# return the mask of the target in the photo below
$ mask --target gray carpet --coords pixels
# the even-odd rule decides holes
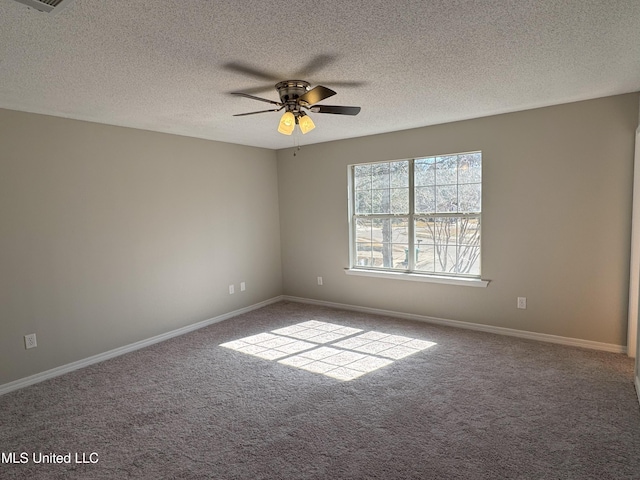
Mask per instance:
[[[126,478],[239,479],[640,479],[640,411],[633,385],[633,361],[625,356],[294,303],[281,302],[200,330],[0,397],[0,452],[27,453],[27,464],[0,463],[1,479],[122,479]],[[218,345],[312,320],[359,329],[347,339],[371,331],[398,339],[416,339],[436,343],[348,382]],[[32,456],[51,453],[72,455],[71,463],[34,463]],[[387,358],[382,351],[363,360]],[[81,459],[98,463],[75,463],[75,453]],[[324,343],[331,349],[341,340]]]

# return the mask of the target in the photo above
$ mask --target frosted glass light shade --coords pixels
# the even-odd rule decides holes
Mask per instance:
[[[300,129],[303,134],[305,134],[315,128],[315,125],[310,117],[306,115],[302,115],[298,120]]]
[[[295,127],[295,118],[292,112],[285,112],[281,118],[278,128],[278,132],[287,135],[291,135]]]

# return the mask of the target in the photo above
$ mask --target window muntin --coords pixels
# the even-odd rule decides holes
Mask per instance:
[[[359,268],[451,276],[480,277],[480,243],[482,180],[482,152],[465,153],[368,164],[351,165],[351,206],[352,268]]]

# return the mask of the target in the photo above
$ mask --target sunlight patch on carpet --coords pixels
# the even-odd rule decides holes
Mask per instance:
[[[388,365],[398,360],[436,345],[436,343],[404,336],[375,331],[362,332],[363,330],[315,320],[311,320],[298,324],[224,343],[220,346],[268,360],[277,361],[282,364],[325,375],[332,378],[345,381],[354,379]]]

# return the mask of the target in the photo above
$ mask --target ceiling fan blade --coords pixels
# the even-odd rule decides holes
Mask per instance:
[[[237,114],[232,115],[234,116],[244,116],[257,114],[261,113],[272,112],[277,112],[281,110],[285,107],[282,107],[278,109],[273,109],[258,111],[245,113]]]
[[[280,75],[278,75],[272,72],[262,71],[250,66],[237,62],[228,62],[223,65],[224,68],[243,74],[259,78],[259,79],[273,81],[278,81],[283,77]]]
[[[309,105],[312,105],[336,94],[336,92],[324,86],[319,85],[304,94],[299,97],[299,100],[305,102]]]
[[[310,111],[316,113],[327,113],[331,114],[352,115],[357,115],[361,111],[361,107],[349,106],[343,106],[321,105],[310,107]]]
[[[368,82],[360,81],[335,81],[323,80],[323,83],[331,84],[332,86],[337,87],[360,87],[368,84],[366,83]]]
[[[312,59],[304,66],[293,75],[296,77],[307,77],[313,74],[322,69],[334,61],[335,61],[336,57],[335,55],[325,55],[321,54],[316,56]]]
[[[244,97],[268,103],[280,106],[282,106],[283,105],[279,102],[274,101],[260,97],[259,97],[242,92],[231,92],[232,95],[235,95]]]
[[[262,84],[264,85],[248,88],[243,88],[243,92],[241,93],[253,94],[267,92],[273,92],[274,90],[274,86],[271,82],[271,84]],[[235,93],[233,92],[227,92],[230,93]]]

